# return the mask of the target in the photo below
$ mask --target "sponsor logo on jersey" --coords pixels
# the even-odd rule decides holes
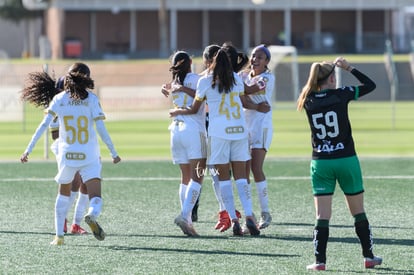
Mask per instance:
[[[227,134],[235,134],[244,133],[244,127],[242,126],[234,126],[232,127],[226,127],[225,131],[226,131]]]
[[[72,160],[84,160],[86,159],[86,155],[84,153],[76,152],[67,152],[65,156],[67,158],[65,159]]]
[[[77,99],[75,100],[70,100],[68,103],[69,106],[88,106],[88,102],[89,103],[87,100],[83,100]]]
[[[335,145],[330,143],[332,142],[330,141],[323,140],[323,144],[319,144],[316,149],[317,152],[320,153],[322,152],[329,153],[336,151],[345,149],[344,144],[341,142]]]

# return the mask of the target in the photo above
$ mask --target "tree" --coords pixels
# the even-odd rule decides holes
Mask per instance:
[[[30,53],[28,48],[28,38],[29,34],[28,25],[30,20],[41,17],[43,13],[40,11],[29,10],[24,7],[22,0],[0,0],[0,17],[13,22],[16,24],[23,22],[25,31],[24,38],[24,44],[22,56],[26,57],[34,54]]]

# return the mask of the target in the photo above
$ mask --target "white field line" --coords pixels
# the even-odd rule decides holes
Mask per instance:
[[[105,181],[165,181],[179,181],[181,177],[106,177],[102,179]],[[398,180],[405,179],[410,180],[414,179],[414,175],[388,175],[386,176],[364,176],[363,178],[367,180],[375,180],[380,179],[387,180],[400,179]],[[54,181],[52,177],[50,178],[25,178],[6,178],[0,179],[0,182],[41,182]],[[279,176],[277,177],[267,177],[267,180],[281,181],[285,181],[310,180],[310,176]],[[207,179],[210,177],[206,177]]]

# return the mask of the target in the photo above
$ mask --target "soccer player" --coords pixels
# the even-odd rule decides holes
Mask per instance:
[[[64,88],[64,77],[59,78],[55,86],[55,81],[45,72],[33,72],[35,73],[30,73],[23,91],[22,89],[21,99],[32,104],[37,107],[47,108],[50,102],[56,94],[62,92]],[[83,183],[79,173],[76,174],[72,182],[72,187],[69,204],[72,205],[77,197],[73,220],[70,230],[71,234],[87,234],[87,231],[80,226],[80,223],[82,219],[89,202],[86,186]],[[56,157],[58,153],[58,144],[57,140],[59,135],[59,123],[57,117],[52,120],[49,126],[52,138],[54,141],[50,148]],[[64,229],[64,233],[67,233],[67,219],[65,219]]]
[[[104,241],[105,233],[97,221],[102,209],[101,184],[101,174],[102,164],[100,158],[100,151],[96,131],[110,151],[115,164],[121,161],[114,147],[103,121],[105,116],[99,103],[98,97],[89,90],[94,89],[94,82],[90,77],[89,67],[83,63],[74,63],[65,76],[64,91],[54,96],[47,109],[47,113],[35,132],[20,159],[22,163],[28,162],[28,157],[40,137],[50,124],[54,117],[58,116],[59,124],[58,153],[57,157],[58,167],[58,172],[54,180],[60,185],[55,205],[55,224],[56,234],[51,245],[64,245],[64,234],[63,230],[65,218],[69,207],[71,184],[75,175],[78,170],[87,188],[90,201],[88,212],[85,216],[85,221],[90,227],[96,239]]]
[[[235,180],[240,200],[245,213],[247,225],[250,231],[251,235],[259,235],[260,231],[256,226],[253,216],[251,194],[251,190],[246,177],[246,162],[250,157],[248,147],[248,142],[244,116],[240,97],[244,92],[244,85],[242,79],[234,72],[229,58],[225,50],[222,47],[217,53],[211,66],[208,74],[200,79],[197,86],[196,96],[191,106],[186,109],[174,109],[170,111],[170,116],[175,117],[186,114],[197,113],[205,100],[209,108],[208,154],[207,165],[213,165],[218,173],[221,196],[232,222],[233,234],[237,236],[243,235],[239,220],[236,214],[230,170],[230,168]]]
[[[80,226],[81,221],[85,213],[87,207],[89,203],[89,199],[86,186],[83,182],[79,172],[77,172],[72,182],[72,185],[70,198],[69,205],[72,206],[77,196],[72,224],[71,223],[70,233],[78,235],[87,234],[87,231]],[[58,144],[57,140],[59,136],[59,123],[57,117],[55,117],[49,126],[51,132],[52,138],[55,142],[52,144],[51,148],[56,157],[58,153]],[[64,90],[64,77],[60,77],[56,84],[57,92],[60,92]],[[65,217],[64,229],[64,233],[67,233],[67,220]]]
[[[181,213],[175,218],[174,222],[180,227],[184,234],[191,236],[199,236],[193,227],[192,218],[192,211],[199,197],[201,186],[205,171],[206,161],[206,141],[205,112],[204,108],[205,104],[202,104],[196,113],[189,115],[181,116],[179,115],[174,118],[169,128],[171,132],[170,145],[174,164],[179,164],[181,172],[181,182],[179,188],[179,194],[181,206]],[[177,51],[172,58],[172,65],[170,69],[172,76],[172,82],[162,86],[162,93],[167,96],[171,94],[172,98],[172,102],[176,110],[188,108],[194,100],[195,92],[200,75],[191,72],[191,67],[192,61],[188,53],[184,51]]]
[[[311,132],[312,152],[312,158],[310,168],[316,215],[316,223],[313,233],[314,252],[316,259],[315,263],[307,266],[307,270],[326,270],[326,251],[329,234],[329,225],[332,209],[332,199],[337,181],[345,196],[348,208],[354,219],[355,231],[360,241],[365,268],[372,268],[382,263],[382,258],[373,255],[373,242],[371,228],[365,212],[363,198],[364,190],[361,169],[355,149],[350,122],[348,115],[348,105],[351,100],[355,100],[371,92],[376,88],[376,84],[364,74],[352,66],[343,57],[339,57],[333,62],[316,62],[311,65],[308,79],[297,101],[297,109],[306,111]],[[336,89],[336,81],[335,70],[336,66],[350,73],[362,83],[356,86],[348,86]]]
[[[248,175],[251,168],[256,185],[256,189],[259,202],[261,209],[261,215],[259,223],[259,229],[267,228],[272,220],[269,209],[267,181],[263,169],[264,160],[271,143],[273,134],[272,117],[271,107],[268,112],[262,112],[256,109],[249,108],[245,108],[246,124],[249,135],[249,144],[251,152],[251,160],[248,161],[247,170]],[[271,58],[271,54],[265,45],[259,45],[253,49],[250,59],[250,69],[241,72],[240,74],[246,86],[245,92],[245,96],[258,106],[263,103],[270,106],[275,82],[274,76],[267,66]]]

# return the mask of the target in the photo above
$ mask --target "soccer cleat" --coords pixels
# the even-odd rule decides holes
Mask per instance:
[[[364,264],[365,268],[373,268],[377,265],[381,265],[382,263],[382,258],[374,256],[374,258],[364,258]]]
[[[86,230],[81,227],[79,226],[81,225],[73,224],[71,226],[71,233],[77,235],[83,235],[89,233]]]
[[[234,222],[233,220],[233,235],[236,236],[243,236],[243,232],[241,227],[239,221],[235,220]]]
[[[224,232],[225,231],[231,227],[231,220],[229,215],[227,211],[225,210],[219,212],[219,220],[215,226],[216,231],[217,230],[220,230],[220,232]],[[241,219],[241,213],[237,210],[235,210],[237,218]]]
[[[85,221],[89,226],[93,234],[96,239],[101,241],[105,239],[105,233],[98,223],[94,217],[88,214],[88,215],[85,216]]]
[[[241,214],[238,210],[235,210],[237,218],[241,219],[242,215]]]
[[[258,229],[256,224],[253,218],[246,218],[246,226],[251,236],[256,236],[260,235],[260,230]]]
[[[307,266],[306,269],[309,270],[320,271],[324,271],[326,270],[326,266],[325,263],[314,263],[312,264]]]
[[[64,227],[63,231],[65,232],[63,233],[67,233],[67,220],[65,217]]]
[[[183,218],[181,214],[175,218],[174,223],[178,226],[180,227],[184,234],[188,236],[192,236],[196,237],[199,236],[195,230],[192,225],[188,224],[188,222]]]
[[[57,246],[64,245],[64,237],[62,236],[55,236],[53,240],[50,244],[51,245],[55,245]]]
[[[215,227],[216,230],[220,230],[220,232],[224,232],[225,231],[229,228],[231,227],[231,221],[227,211],[225,210],[219,212],[219,219]]]
[[[272,218],[269,212],[263,212],[262,211],[261,216],[259,224],[259,229],[263,229],[269,226],[272,220]]]
[[[189,235],[187,236],[194,237],[199,237],[199,235],[195,230],[192,224],[188,224],[188,229]]]

